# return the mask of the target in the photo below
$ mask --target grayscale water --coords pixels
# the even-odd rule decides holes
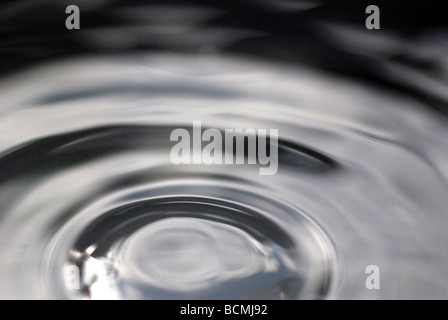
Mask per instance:
[[[94,54],[48,61],[0,79],[0,299],[365,299],[448,298],[448,118],[409,95],[306,66],[206,49],[201,52]],[[194,120],[201,120],[203,128],[279,129],[279,170],[274,176],[260,176],[257,165],[173,165],[170,161],[170,132],[177,127],[190,130]],[[445,103],[448,99],[448,47],[446,34],[434,34],[430,41],[417,44],[421,54],[433,53],[441,69],[438,77],[391,62],[380,65],[390,77]],[[396,51],[404,43],[375,38],[364,43],[347,29],[340,35],[353,50],[358,47],[348,41],[385,50]],[[377,264],[381,273],[381,290],[366,290],[366,268]],[[81,274],[81,289],[67,289],[65,267],[76,264]]]

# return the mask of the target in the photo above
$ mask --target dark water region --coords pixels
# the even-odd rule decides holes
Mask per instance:
[[[446,52],[446,34],[447,18],[438,1],[390,1],[382,0],[373,2],[354,0],[335,1],[329,0],[314,1],[276,0],[230,0],[150,1],[142,0],[120,1],[115,0],[67,1],[35,0],[11,1],[5,0],[0,6],[0,36],[2,40],[0,59],[4,71],[11,71],[29,64],[84,53],[114,54],[138,50],[194,52],[203,51],[216,51],[268,58],[289,63],[298,63],[353,77],[392,89],[422,100],[427,104],[446,113],[446,96],[435,95],[435,88],[446,81],[446,65],[442,58]],[[70,4],[77,4],[82,12],[82,29],[76,32],[69,32],[63,27],[67,16],[60,13]],[[372,32],[363,27],[366,17],[365,8],[371,4],[377,5],[381,11],[381,32]],[[411,81],[417,77],[422,81]]]
[[[22,1],[2,1],[0,12],[0,299],[55,299],[365,299],[448,298],[448,120],[448,45],[447,18],[435,1],[294,1],[290,0],[174,1]],[[193,121],[200,120],[205,128],[278,129],[278,172],[271,176],[261,176],[255,165],[172,165],[170,133],[177,128],[191,129]],[[81,30],[65,29],[65,7],[76,3],[81,11]],[[375,3],[381,10],[381,30],[367,30],[365,7]],[[381,287],[370,291],[366,286],[368,265],[379,266]],[[80,289],[67,288],[66,266],[76,266],[80,276]]]

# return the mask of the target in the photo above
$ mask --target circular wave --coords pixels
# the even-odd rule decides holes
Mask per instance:
[[[60,62],[33,69],[2,80],[0,92],[5,101],[0,109],[0,298],[172,299],[195,298],[237,299],[241,298],[288,299],[391,298],[444,297],[448,287],[445,275],[448,219],[447,215],[448,131],[445,121],[413,100],[299,67],[293,68],[263,61],[249,61],[233,56],[171,54],[167,55],[137,55],[108,58],[93,57]],[[190,129],[194,120],[200,120],[206,128],[262,128],[279,130],[279,169],[274,176],[260,176],[255,165],[175,165],[170,162],[170,133],[176,128]],[[366,269],[368,265],[378,265],[381,271],[381,290],[366,290]],[[71,265],[80,269],[80,289],[67,289],[64,268]]]

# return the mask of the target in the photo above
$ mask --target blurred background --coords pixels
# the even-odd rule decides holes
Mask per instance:
[[[13,71],[31,64],[58,58],[90,53],[115,54],[140,51],[173,51],[186,53],[209,52],[223,52],[260,57],[291,63],[303,64],[371,82],[416,96],[437,109],[446,109],[446,97],[435,97],[429,88],[423,88],[407,77],[398,77],[390,68],[412,71],[412,75],[439,79],[442,67],[440,46],[446,49],[446,18],[441,10],[437,10],[438,1],[377,1],[373,2],[350,0],[339,1],[251,0],[213,1],[116,1],[112,0],[72,1],[5,1],[1,5],[1,27],[2,45],[1,49],[2,73]],[[72,4],[77,5],[82,13],[82,26],[80,30],[71,31],[64,28],[66,19],[65,8]],[[371,4],[379,6],[381,13],[381,31],[370,31],[365,28],[366,7]]]

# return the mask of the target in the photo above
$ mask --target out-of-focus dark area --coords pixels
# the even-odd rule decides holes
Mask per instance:
[[[404,92],[423,101],[437,110],[448,113],[446,97],[439,97],[430,93],[431,89],[424,86],[417,86],[407,78],[395,77],[394,68],[410,69],[409,76],[427,77],[446,82],[446,75],[439,71],[444,67],[438,52],[430,43],[443,42],[446,47],[448,40],[437,32],[448,26],[446,15],[437,1],[396,1],[324,0],[316,1],[270,0],[207,0],[119,1],[115,0],[73,1],[24,0],[20,1],[3,1],[0,5],[0,57],[2,74],[10,73],[34,63],[77,54],[100,52],[109,54],[146,50],[192,52],[215,51],[252,55],[294,63],[299,63],[350,76]],[[81,30],[67,30],[65,26],[65,8],[71,4],[77,5],[81,12]],[[373,4],[381,9],[381,30],[369,30],[365,29],[366,7]]]

